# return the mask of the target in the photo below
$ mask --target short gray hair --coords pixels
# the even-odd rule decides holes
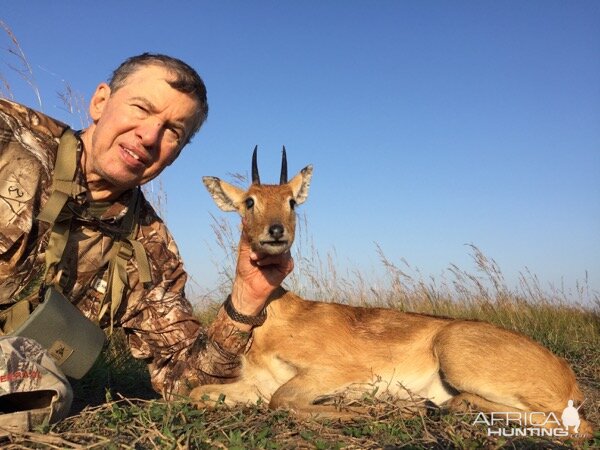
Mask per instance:
[[[176,58],[161,54],[144,53],[139,55],[128,58],[113,72],[108,82],[111,91],[116,91],[125,85],[127,78],[140,69],[144,67],[153,65],[162,67],[169,71],[176,78],[168,82],[171,87],[179,91],[193,96],[198,101],[198,113],[194,122],[193,127],[184,145],[188,143],[205,121],[208,115],[208,107],[206,87],[203,81],[196,71],[186,63]]]

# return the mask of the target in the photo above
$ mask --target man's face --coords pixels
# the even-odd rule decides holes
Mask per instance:
[[[124,86],[112,92],[106,83],[99,85],[91,101],[90,112],[94,124],[83,133],[85,149],[85,163],[86,177],[92,193],[97,193],[99,198],[113,197],[128,189],[150,181],[175,160],[192,129],[198,105],[194,97],[176,90],[166,82],[173,77],[161,66],[146,66],[135,72],[126,79]]]

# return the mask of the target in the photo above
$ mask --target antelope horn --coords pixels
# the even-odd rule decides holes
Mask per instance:
[[[253,152],[252,161],[252,183],[260,185],[260,180],[258,171],[257,160],[257,145],[256,145]]]
[[[285,146],[283,146],[282,155],[281,173],[280,180],[280,185],[287,184],[288,180],[287,159]]]

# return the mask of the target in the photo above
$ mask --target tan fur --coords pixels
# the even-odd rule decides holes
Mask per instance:
[[[457,411],[468,409],[484,412],[554,412],[558,417],[571,398],[578,406],[583,400],[573,372],[566,362],[526,336],[484,322],[444,318],[383,308],[359,307],[305,300],[279,287],[268,302],[266,322],[253,330],[253,341],[250,349],[243,357],[241,376],[232,384],[200,386],[192,391],[191,398],[204,406],[224,394],[227,404],[256,402],[260,398],[272,408],[289,408],[300,414],[336,417],[353,417],[353,410],[342,410],[330,401],[340,395],[361,397],[365,392],[376,392],[375,396],[392,394],[400,399],[414,400],[422,398]],[[285,224],[288,249],[293,241],[295,214],[289,207],[289,200],[302,191],[305,200],[312,170],[308,167],[284,186],[253,186],[246,192],[214,178],[205,178],[204,182],[220,207],[225,190],[229,198],[225,202],[242,215],[243,229],[259,251],[266,230],[274,222]],[[249,212],[243,203],[249,196],[255,200],[254,210]],[[580,432],[592,430],[583,420]]]

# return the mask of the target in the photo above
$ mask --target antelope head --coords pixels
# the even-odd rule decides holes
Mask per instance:
[[[313,169],[310,165],[304,168],[288,182],[285,146],[283,147],[280,183],[276,185],[261,184],[257,164],[257,147],[255,147],[252,159],[252,184],[246,191],[214,177],[203,177],[203,182],[219,208],[224,211],[237,211],[242,218],[242,227],[254,252],[265,255],[275,255],[283,253],[289,250],[294,240],[296,219],[295,207],[303,203],[307,197]]]

